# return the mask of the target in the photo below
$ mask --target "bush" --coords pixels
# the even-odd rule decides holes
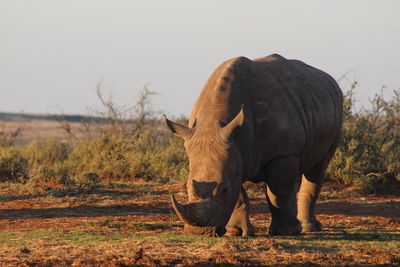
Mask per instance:
[[[14,145],[17,140],[21,135],[21,134],[23,131],[24,130],[22,126],[19,126],[14,129],[7,129],[6,125],[2,122],[0,122],[0,145],[1,147],[10,146]]]
[[[87,188],[94,188],[104,181],[141,178],[160,182],[173,181],[184,181],[188,172],[186,154],[183,147],[183,141],[160,130],[160,121],[155,119],[157,112],[152,109],[150,100],[156,94],[144,86],[140,92],[134,104],[120,106],[113,101],[112,95],[104,96],[100,82],[97,88],[97,95],[101,105],[101,110],[94,110],[92,119],[83,122],[83,128],[84,134],[75,134],[74,130],[68,121],[59,121],[60,127],[66,131],[71,141],[70,145],[54,140],[40,141],[33,142],[23,147],[2,149],[0,156],[0,180],[16,181],[21,177],[27,178],[31,185],[53,187],[75,184]],[[12,146],[22,129],[18,129],[13,132],[6,131],[4,125],[0,124],[0,145]]]
[[[154,154],[151,162],[155,172],[160,176],[158,177],[167,178],[175,182],[182,183],[186,182],[187,177],[189,173],[188,166],[188,160],[185,149],[184,150],[183,140],[174,136],[175,135],[170,135],[165,143],[160,146],[158,153]]]
[[[111,133],[104,133],[97,138],[80,140],[70,146],[57,140],[36,141],[19,148],[5,147],[0,149],[0,181],[17,181],[25,178],[31,186],[37,187],[45,186],[45,188],[52,187],[67,186],[75,184],[81,187],[92,189],[102,182],[124,179],[143,179],[161,182],[184,182],[188,173],[187,159],[182,140],[172,135],[166,135],[154,129],[148,129],[130,139],[115,135]]]
[[[106,134],[94,139],[77,142],[67,161],[69,172],[75,179],[79,183],[94,183],[93,179],[89,179],[86,177],[96,177],[95,181],[108,181],[118,179],[130,179],[141,178],[158,181],[181,180],[182,178],[187,161],[181,140],[171,136],[164,138],[157,136],[156,131],[146,130],[131,140],[110,134]]]
[[[146,131],[139,136],[134,143],[134,150],[129,153],[129,157],[131,164],[131,172],[134,177],[140,177],[148,179],[163,181],[167,181],[171,180],[177,182],[181,182],[185,179],[188,172],[187,167],[188,163],[182,140],[174,136],[170,135],[166,137],[156,136],[155,132],[150,131]]]
[[[124,108],[113,103],[111,98],[104,98],[98,87],[98,95],[105,110],[101,115],[104,124],[96,125],[94,121],[86,125],[88,134],[80,140],[72,134],[70,125],[66,123],[61,126],[74,137],[75,142],[70,145],[54,140],[33,142],[23,147],[12,147],[21,129],[11,132],[5,130],[4,125],[0,125],[0,181],[23,182],[27,181],[33,185],[44,185],[52,187],[72,184],[91,189],[97,187],[100,183],[113,180],[142,178],[159,182],[173,182],[184,183],[188,174],[188,160],[184,149],[182,140],[161,130],[160,121],[154,120],[154,114],[148,106],[153,93],[145,88],[142,92],[137,103],[130,107]],[[330,164],[327,173],[329,178],[354,187],[364,193],[400,192],[400,90],[394,91],[393,97],[387,101],[382,94],[377,95],[371,100],[372,108],[354,111],[354,90],[357,84],[355,82],[344,98],[344,120],[342,138],[335,155]],[[102,126],[101,130],[96,130],[97,126]],[[183,124],[185,119],[181,118]]]
[[[352,110],[354,100],[353,87],[345,96],[345,102],[344,109],[345,117],[343,127],[342,138],[336,153],[328,169],[328,175],[332,178],[343,183],[354,186],[364,193],[375,193],[393,191],[399,190],[400,172],[400,91],[394,91],[394,95],[392,99],[386,100],[382,94],[376,95],[371,101],[372,109],[363,109],[357,113]]]
[[[112,92],[110,92],[108,96],[104,96],[102,82],[99,82],[96,91],[98,99],[100,102],[100,108],[90,109],[88,116],[82,121],[82,128],[75,128],[66,120],[59,120],[60,128],[62,128],[72,140],[78,141],[82,139],[92,139],[105,134],[110,134],[116,137],[126,138],[128,139],[137,137],[140,134],[147,129],[154,129],[155,123],[157,123],[156,117],[158,112],[152,109],[151,100],[157,93],[152,91],[145,86],[141,89],[136,97],[136,101],[127,105],[120,105],[114,102]]]
[[[22,155],[28,159],[28,167],[29,183],[36,185],[43,185],[45,184],[50,186],[55,185],[69,185],[70,181],[68,178],[68,169],[64,164],[69,152],[68,146],[64,143],[54,140],[47,140],[45,141],[35,141],[22,148]]]
[[[105,133],[98,137],[90,140],[82,140],[74,144],[72,152],[70,154],[66,163],[71,176],[79,180],[85,179],[85,177],[93,177],[96,175],[102,180],[106,180],[128,178],[130,175],[129,171],[130,167],[130,164],[127,158],[127,154],[132,148],[132,144],[129,140],[107,133]]]
[[[17,149],[10,147],[0,147],[0,182],[16,182],[25,180],[27,176],[28,166],[28,162]]]
[[[23,155],[29,159],[29,166],[43,165],[41,164],[50,165],[55,164],[55,163],[64,161],[68,157],[69,149],[66,143],[60,142],[56,140],[48,140],[44,141],[35,141],[25,146],[22,150]]]

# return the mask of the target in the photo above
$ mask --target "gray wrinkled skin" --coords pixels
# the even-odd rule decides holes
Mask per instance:
[[[301,231],[317,231],[321,229],[321,225],[315,217],[314,208],[323,180],[324,173],[339,141],[342,122],[342,93],[334,79],[327,74],[298,60],[288,60],[277,54],[253,60],[243,57],[233,58],[220,65],[209,78],[195,104],[189,119],[188,127],[166,120],[168,127],[177,135],[185,139],[185,147],[188,155],[190,172],[187,183],[187,188],[189,200],[187,204],[180,204],[172,197],[173,206],[179,217],[185,223],[185,232],[196,234],[216,236],[224,234],[246,236],[255,234],[255,230],[249,220],[249,200],[241,184],[246,181],[261,182],[266,183],[266,198],[273,218],[268,232],[273,235],[290,235],[297,234]]]

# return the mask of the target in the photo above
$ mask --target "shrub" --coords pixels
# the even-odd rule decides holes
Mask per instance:
[[[123,106],[114,103],[111,93],[107,98],[103,95],[101,82],[97,87],[97,95],[101,105],[101,110],[95,110],[91,112],[98,117],[94,119],[84,122],[85,136],[80,139],[73,133],[71,125],[67,122],[60,121],[60,125],[75,141],[72,151],[66,162],[67,167],[70,174],[78,184],[86,185],[114,179],[145,178],[149,180],[166,181],[172,179],[178,179],[185,171],[184,165],[187,160],[180,142],[174,137],[167,137],[157,129],[159,121],[154,118],[156,113],[151,106],[151,97],[156,94],[145,87],[140,92],[134,104]]]
[[[27,145],[21,149],[24,157],[28,159],[29,177],[29,183],[36,185],[44,184],[51,185],[67,185],[71,182],[68,178],[68,170],[64,163],[70,150],[66,144],[55,140],[47,140],[45,141],[35,141]]]
[[[335,155],[328,169],[328,174],[331,178],[349,185],[353,185],[364,193],[370,193],[394,191],[398,190],[400,177],[400,91],[394,91],[394,95],[392,99],[386,100],[382,94],[376,95],[371,101],[372,109],[363,109],[357,113],[352,110],[354,99],[354,95],[351,89],[345,96],[345,103],[344,110],[345,116],[342,134],[342,138]]]
[[[30,185],[52,187],[76,184],[81,187],[92,188],[98,186],[100,182],[113,180],[141,178],[161,182],[172,181],[183,182],[188,173],[186,154],[183,147],[183,141],[160,130],[159,120],[155,119],[157,112],[152,109],[151,99],[156,93],[145,87],[141,90],[133,104],[125,105],[119,105],[114,102],[112,95],[104,96],[101,82],[97,87],[97,95],[101,105],[99,110],[93,110],[92,114],[97,117],[89,117],[88,121],[83,121],[83,127],[79,129],[73,128],[68,121],[59,121],[60,127],[66,131],[71,141],[70,145],[54,140],[36,141],[22,147],[10,148],[21,132],[22,128],[12,131],[6,131],[4,124],[0,124],[0,146],[9,146],[0,150],[0,181],[16,181],[22,177],[29,179]],[[74,130],[83,130],[84,134],[76,134]]]
[[[131,172],[134,177],[139,177],[161,181],[167,181],[171,180],[177,182],[181,182],[187,176],[187,157],[183,147],[183,141],[171,135],[165,137],[161,136],[157,137],[154,131],[146,131],[138,136],[134,143],[134,149],[129,154],[129,159],[131,163]]]
[[[129,139],[111,133],[104,133],[97,138],[86,140],[81,140],[75,143],[66,163],[69,173],[75,180],[79,184],[85,186],[89,184],[95,185],[102,181],[142,178],[149,180],[165,182],[171,180],[180,181],[187,175],[187,160],[182,141],[174,136],[166,136],[161,134],[154,129],[147,129]],[[88,177],[96,177],[96,179],[89,179]]]
[[[67,144],[56,140],[47,140],[43,141],[34,141],[27,145],[23,148],[22,152],[24,156],[29,158],[29,164],[32,166],[40,164],[44,164],[49,165],[59,162],[63,161],[67,158],[69,151]]]
[[[154,154],[151,160],[152,165],[154,169],[158,176],[164,179],[166,178],[174,182],[185,183],[186,179],[189,172],[188,167],[188,161],[186,153],[183,144],[183,140],[174,136],[175,135],[170,135],[164,143],[160,147],[158,153]]]
[[[6,146],[10,146],[14,145],[17,140],[21,135],[21,134],[23,131],[24,130],[22,126],[19,126],[14,129],[7,129],[6,125],[2,122],[0,122],[0,146],[2,147]]]
[[[15,182],[25,180],[26,176],[27,178],[28,163],[27,159],[22,156],[20,152],[16,149],[12,147],[0,147],[0,181],[3,182],[8,181]]]
[[[98,137],[90,140],[82,140],[74,144],[72,152],[70,154],[66,163],[68,167],[71,176],[72,176],[76,179],[85,179],[85,177],[94,177],[95,175],[102,180],[106,180],[126,178],[130,176],[129,170],[130,164],[126,156],[129,151],[132,150],[132,144],[129,140],[115,136],[109,133],[105,133]]]
[[[145,86],[141,89],[134,102],[127,105],[119,105],[114,101],[112,92],[107,96],[104,95],[102,82],[99,82],[96,89],[97,96],[100,103],[100,108],[90,109],[88,116],[82,121],[82,128],[76,129],[67,121],[63,120],[59,120],[60,128],[62,128],[72,140],[78,141],[82,139],[92,139],[101,135],[105,135],[110,134],[117,137],[124,138],[134,138],[149,128],[153,129],[157,121],[156,118],[157,111],[153,110],[151,103],[151,98],[158,94]],[[77,129],[81,133],[77,134]]]

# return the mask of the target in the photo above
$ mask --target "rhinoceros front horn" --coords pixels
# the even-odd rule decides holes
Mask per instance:
[[[190,215],[194,212],[190,210],[192,207],[188,205],[183,205],[179,203],[178,202],[175,198],[175,197],[172,193],[171,197],[171,201],[174,209],[181,221],[188,224],[192,224],[195,223],[194,220],[195,219],[190,217],[193,217]]]

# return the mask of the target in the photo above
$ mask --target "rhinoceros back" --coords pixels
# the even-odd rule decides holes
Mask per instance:
[[[273,159],[295,154],[299,156],[301,171],[305,171],[311,167],[332,147],[336,145],[339,139],[342,120],[342,93],[335,80],[327,74],[298,60],[288,60],[281,56],[275,54],[262,58],[252,60],[242,57],[231,59],[220,65],[212,74],[205,85],[192,111],[189,121],[189,127],[193,127],[195,123],[205,129],[216,124],[223,125],[231,121],[243,106],[245,113],[245,124],[235,138],[239,144],[242,155],[244,181],[256,175],[262,165]]]
[[[254,118],[256,131],[254,140],[257,147],[262,148],[257,154],[261,165],[272,159],[293,154],[299,155],[301,172],[305,172],[320,160],[330,150],[337,145],[340,136],[342,121],[342,106],[343,98],[341,90],[334,79],[324,72],[297,60],[288,60],[278,55],[274,55],[259,60],[253,63],[256,78],[254,87]]]

